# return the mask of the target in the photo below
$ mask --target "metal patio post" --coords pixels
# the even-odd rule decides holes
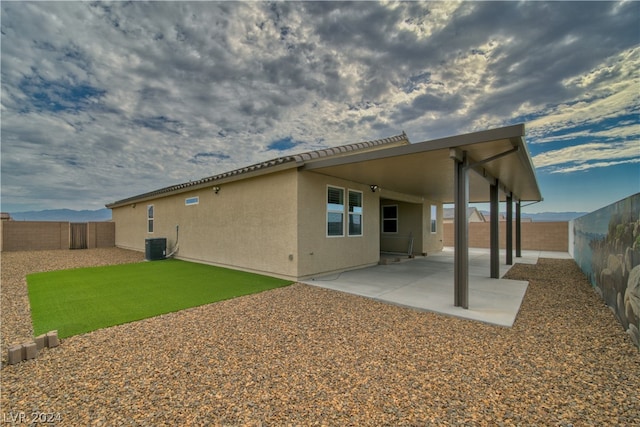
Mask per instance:
[[[497,179],[495,183],[490,185],[490,278],[499,278],[500,273],[499,272],[499,184]]]
[[[508,192],[506,199],[506,265],[513,265],[513,227],[512,216],[513,218],[512,194]]]
[[[455,266],[454,279],[454,306],[468,309],[468,287],[469,283],[468,258],[468,224],[467,220],[468,194],[468,189],[469,185],[468,181],[467,156],[466,152],[453,149],[453,157],[455,164],[455,175],[454,179],[455,185],[454,193],[455,205],[454,213],[455,231],[455,241],[454,262]]]
[[[515,234],[516,242],[516,257],[522,257],[521,248],[522,243],[521,238],[521,202],[519,198],[516,202],[516,230]]]

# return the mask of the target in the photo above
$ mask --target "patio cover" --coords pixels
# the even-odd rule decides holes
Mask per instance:
[[[389,190],[428,198],[446,203],[455,203],[455,163],[452,159],[452,150],[466,151],[469,164],[476,173],[469,174],[469,202],[490,202],[490,188],[488,184],[497,178],[501,191],[501,200],[506,200],[506,194],[511,192],[515,199],[523,201],[538,201],[542,200],[531,159],[524,140],[525,129],[524,124],[439,139],[386,149],[347,156],[305,162],[301,169],[377,186],[383,191]],[[495,157],[507,152],[511,153],[500,157]]]
[[[468,309],[468,280],[469,274],[467,208],[469,202],[491,202],[491,231],[491,277],[495,277],[498,261],[498,239],[497,200],[507,201],[507,264],[511,264],[511,224],[512,202],[516,201],[516,238],[517,254],[520,250],[519,225],[520,201],[542,201],[532,161],[524,140],[525,130],[524,123],[506,127],[439,139],[347,156],[305,162],[300,169],[376,186],[383,195],[386,189],[455,205],[455,248],[454,305]]]

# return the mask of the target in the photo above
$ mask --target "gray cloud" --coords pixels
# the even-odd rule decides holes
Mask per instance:
[[[630,112],[640,102],[632,84],[638,81],[637,20],[640,2],[406,2],[386,4],[371,2],[161,2],[149,3],[3,2],[2,7],[2,210],[25,210],[33,208],[98,208],[110,201],[191,179],[196,179],[267,159],[277,149],[305,150],[388,136],[405,130],[417,141],[527,120],[531,143],[544,142],[535,154],[577,143],[556,137],[565,133],[581,134],[582,127],[611,126],[613,119],[617,128],[631,129],[639,123]],[[590,132],[591,142],[619,142],[638,137],[635,130],[606,140],[597,132]]]

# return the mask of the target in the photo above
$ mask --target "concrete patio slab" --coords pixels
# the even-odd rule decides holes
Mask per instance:
[[[408,307],[509,327],[514,323],[529,282],[504,279],[491,279],[489,275],[490,255],[488,249],[469,249],[469,310],[454,306],[454,248],[445,248],[442,252],[397,263],[376,266],[313,278],[302,282],[306,284],[358,295]],[[522,251],[522,257],[513,257],[514,263],[536,264],[539,257],[571,259],[569,253],[533,251]],[[503,264],[505,259],[505,251],[500,251],[500,277],[504,276],[511,266]]]

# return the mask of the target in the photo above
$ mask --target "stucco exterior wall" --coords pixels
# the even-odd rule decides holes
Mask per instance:
[[[303,278],[315,275],[376,264],[379,260],[380,243],[379,239],[380,219],[379,193],[372,193],[369,186],[326,176],[316,173],[303,171],[298,174],[298,276]],[[345,188],[345,196],[350,189],[362,192],[363,198],[363,231],[362,236],[349,236],[345,229],[345,237],[327,237],[327,189],[328,185]]]
[[[383,199],[380,201],[381,209],[385,206],[398,206],[398,220],[397,226],[398,230],[396,233],[386,233],[381,231],[380,244],[380,251],[385,252],[408,253],[410,244],[410,235],[413,239],[413,244],[412,253],[420,253],[423,241],[423,204],[413,203],[388,199]]]
[[[426,254],[443,251],[443,207],[442,203],[418,197],[385,191],[388,196],[381,200],[381,206],[390,205],[397,205],[399,214],[398,233],[381,233],[381,252],[393,252],[408,253],[409,243],[409,232],[414,237],[412,254],[417,255]],[[436,212],[436,231],[431,233],[431,206],[435,206]]]
[[[436,252],[442,252],[444,245],[444,239],[443,204],[435,201],[427,200],[424,203],[424,220],[425,218],[424,227],[422,253],[430,254]],[[436,229],[435,233],[431,233],[431,207],[432,205],[436,207]]]
[[[121,248],[140,251],[145,251],[145,238],[154,236],[147,234],[146,229],[146,205],[143,203],[135,203],[112,209],[112,220],[115,224],[115,245]],[[175,242],[175,232],[173,241]]]
[[[177,258],[257,272],[290,279],[299,279],[376,264],[380,260],[381,238],[381,192],[372,192],[369,185],[344,180],[309,171],[289,170],[221,184],[218,195],[213,190],[213,186],[113,208],[112,216],[116,226],[116,246],[144,252],[146,238],[167,238],[167,251],[172,251],[176,245],[176,225],[179,235]],[[410,230],[414,238],[413,254],[442,250],[442,205],[424,200],[420,197],[397,195],[402,201],[389,203],[401,204],[398,234],[408,237]],[[327,236],[327,190],[329,186],[344,188],[346,202],[349,190],[362,192],[363,209],[362,220],[363,232],[361,236],[349,236],[347,224],[348,214],[345,209],[345,236]],[[430,233],[430,204],[438,206],[438,228],[436,233]],[[154,233],[147,233],[147,209],[150,204],[154,207]],[[401,252],[408,250],[408,238],[398,242]],[[198,204],[185,206],[185,199],[198,197]]]
[[[113,219],[116,223],[116,246],[142,251],[145,251],[145,238],[167,237],[167,250],[172,251],[176,244],[176,225],[179,235],[177,258],[207,263],[288,278],[298,277],[295,259],[297,251],[296,226],[297,216],[296,203],[297,187],[296,170],[291,170],[223,184],[217,195],[210,187],[161,198],[150,201],[113,209]],[[154,205],[154,233],[147,233],[147,205]],[[186,206],[185,199],[199,197],[198,204]]]

